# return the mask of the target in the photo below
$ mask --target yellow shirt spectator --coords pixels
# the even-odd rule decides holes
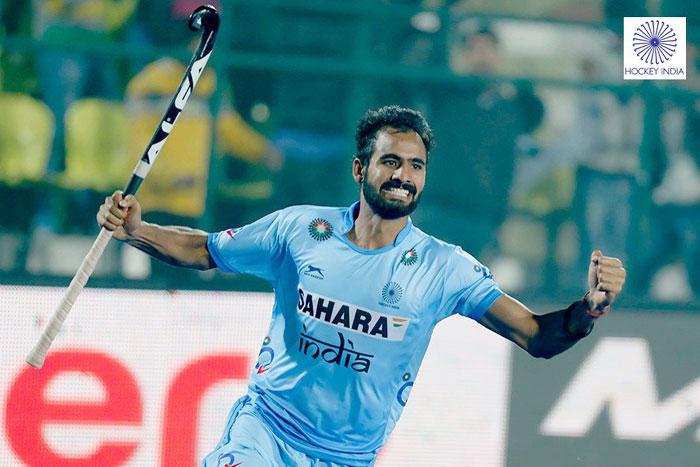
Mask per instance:
[[[187,217],[199,217],[204,210],[211,144],[212,120],[207,101],[216,88],[216,75],[207,69],[200,79],[194,92],[163,149],[162,162],[154,165],[139,194],[145,209],[166,212]],[[130,148],[132,153],[141,154],[185,72],[185,66],[175,59],[165,58],[149,64],[131,80],[127,87],[128,105],[130,116]],[[217,148],[219,152],[228,154],[248,162],[270,162],[270,158],[276,153],[267,139],[245,123],[239,114],[228,107],[220,112],[216,121]]]

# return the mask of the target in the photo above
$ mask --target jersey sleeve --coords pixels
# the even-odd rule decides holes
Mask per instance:
[[[246,226],[208,234],[207,247],[211,256],[219,269],[228,272],[235,272],[249,274],[259,277],[273,284],[277,281],[279,272],[284,256],[285,247],[284,230],[281,226],[284,218],[284,211],[276,211]]]
[[[488,268],[457,246],[451,258],[451,264],[446,274],[443,309],[448,315],[459,314],[473,319],[478,320],[484,315],[493,302],[503,294]]]

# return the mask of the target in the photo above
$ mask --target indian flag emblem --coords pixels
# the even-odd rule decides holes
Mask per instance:
[[[405,324],[410,320],[403,318],[392,317],[392,321],[393,327],[400,327],[405,325]]]
[[[311,237],[316,240],[321,242],[328,239],[332,236],[333,230],[332,226],[326,219],[317,218],[312,220],[308,227],[308,231]]]
[[[416,251],[415,248],[411,248],[403,253],[401,257],[400,262],[401,264],[406,266],[410,266],[416,263],[418,259],[418,256]]]

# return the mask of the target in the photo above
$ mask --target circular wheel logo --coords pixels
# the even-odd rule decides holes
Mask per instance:
[[[398,283],[394,282],[388,282],[383,288],[382,293],[382,297],[385,302],[391,304],[395,304],[400,301],[403,292],[401,287]]]
[[[324,219],[317,218],[312,220],[308,227],[308,232],[312,238],[318,241],[324,241],[328,239],[332,236],[333,230],[332,225],[328,221]]]
[[[403,253],[401,257],[400,262],[401,264],[406,266],[410,266],[416,263],[418,259],[418,256],[416,251],[415,248],[411,248]]]
[[[645,22],[637,28],[633,37],[632,44],[634,50],[637,56],[646,63],[654,65],[662,64],[671,58],[676,49],[677,43],[677,37],[674,31],[669,25],[662,21],[658,20],[645,21]]]

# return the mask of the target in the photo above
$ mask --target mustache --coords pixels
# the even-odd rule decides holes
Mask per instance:
[[[416,187],[412,184],[407,182],[402,182],[399,180],[394,180],[383,183],[380,188],[382,190],[389,190],[395,188],[403,189],[407,191],[412,195],[415,195],[417,191]]]

